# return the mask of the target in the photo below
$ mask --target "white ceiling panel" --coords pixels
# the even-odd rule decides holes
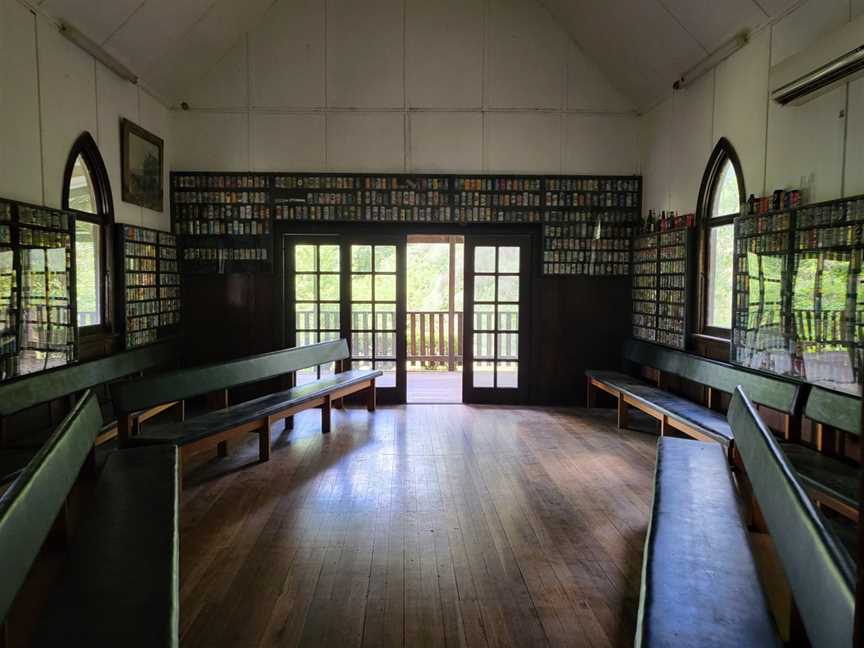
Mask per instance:
[[[147,0],[44,0],[41,4],[42,9],[50,14],[67,22],[96,42],[102,43],[130,17]]]
[[[663,3],[680,23],[699,43],[707,51],[712,51],[745,27],[755,27],[767,21],[769,17],[753,0],[663,0]]]

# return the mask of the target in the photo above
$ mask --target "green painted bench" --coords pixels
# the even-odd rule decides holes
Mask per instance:
[[[177,349],[173,342],[164,342],[138,349],[120,353],[96,360],[59,368],[0,384],[0,484],[7,483],[26,465],[53,431],[53,426],[25,434],[16,434],[12,437],[10,418],[33,407],[61,399],[73,398],[87,390],[148,371],[176,366]],[[103,411],[99,437],[100,441],[110,439],[117,432],[117,425],[108,403]],[[137,427],[167,408],[178,406],[182,414],[183,404],[173,401],[160,406],[136,412],[133,417],[133,425]]]
[[[58,582],[54,584],[34,630],[32,645],[36,648],[70,646],[142,648],[178,646],[179,567],[178,538],[178,454],[175,447],[155,447],[111,452],[64,554]],[[0,498],[0,618],[6,624],[16,622],[12,606],[58,517],[63,515],[66,500],[92,450],[103,419],[95,395],[87,392]]]
[[[747,530],[739,512],[738,497],[722,445],[681,438],[661,437],[658,442],[653,503],[645,545],[636,640],[636,647],[703,646],[735,648],[746,646],[779,647],[781,643],[768,607],[749,542]]]
[[[745,392],[740,387],[735,391],[728,413],[728,419],[734,431],[737,451],[741,457],[749,483],[771,536],[811,645],[839,647],[852,646],[855,590],[855,569],[851,559],[805,491],[804,483],[770,430],[765,426]]]
[[[712,409],[719,392],[732,393],[738,385],[743,385],[758,403],[783,413],[786,427],[785,433],[790,439],[798,436],[795,427],[801,419],[797,416],[800,405],[801,385],[795,382],[746,371],[729,364],[713,361],[691,354],[632,339],[624,343],[623,356],[626,364],[652,368],[661,371],[661,384],[658,386],[624,372],[591,370],[586,371],[589,407],[594,407],[597,389],[618,398],[618,427],[627,427],[627,408],[635,408],[660,421],[661,435],[670,427],[699,440],[715,441],[732,448],[734,435],[723,414]],[[708,389],[708,407],[671,393],[664,389],[662,379],[669,375],[674,375],[704,386]]]
[[[860,436],[861,422],[861,402],[859,398],[813,386],[807,398],[803,415],[815,422],[815,449],[798,444],[784,444],[783,449],[811,496],[817,501],[841,513],[854,521],[858,520],[858,494],[859,466],[837,456],[835,431]]]
[[[345,339],[276,351],[232,361],[191,368],[160,375],[111,384],[112,397],[118,417],[120,443],[123,447],[162,444],[172,444],[179,447],[182,461],[200,451],[216,448],[220,456],[226,455],[228,441],[251,434],[259,435],[259,460],[268,461],[270,453],[270,429],[273,423],[291,417],[306,409],[321,408],[323,433],[330,432],[331,405],[339,406],[344,396],[366,391],[368,411],[375,410],[375,381],[383,372],[362,370],[342,371],[343,363],[351,358]],[[132,413],[174,400],[185,400],[205,395],[215,396],[216,410],[171,425],[150,428],[135,435],[130,418]],[[305,369],[336,362],[336,373],[305,384],[249,401],[229,406],[227,389],[284,376]]]

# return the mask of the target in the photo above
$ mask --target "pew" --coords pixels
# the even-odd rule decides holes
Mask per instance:
[[[154,447],[111,452],[107,459],[84,512],[65,548],[58,582],[54,584],[34,631],[32,644],[35,648],[69,646],[144,648],[174,647],[179,644],[178,629],[179,582],[178,523],[178,455],[174,447]],[[10,624],[9,611],[57,521],[65,516],[65,502],[92,450],[103,420],[95,395],[88,391],[48,439],[0,498],[0,618]],[[59,528],[71,528],[67,522]]]
[[[61,399],[73,398],[87,390],[151,370],[165,368],[176,364],[177,349],[173,342],[164,342],[90,361],[54,369],[0,384],[0,484],[7,483],[13,479],[36,453],[46,439],[53,431],[53,426],[26,434],[17,433],[10,424],[10,417],[42,404]],[[131,424],[136,428],[168,408],[179,407],[182,418],[183,402],[171,401],[133,413]],[[109,439],[116,434],[117,424],[108,402],[103,407],[99,438],[100,442]]]
[[[801,385],[795,382],[746,371],[737,367],[657,345],[630,339],[624,345],[623,356],[626,364],[652,368],[661,371],[661,382],[659,386],[625,372],[593,370],[586,371],[589,408],[595,404],[597,389],[610,394],[618,400],[618,426],[624,428],[627,424],[627,409],[633,407],[656,419],[660,424],[661,434],[672,428],[698,440],[719,442],[731,450],[733,443],[733,433],[724,415],[714,409],[720,393],[732,393],[737,385],[743,385],[755,401],[784,414],[784,437],[793,440],[800,436],[800,407]],[[708,390],[708,407],[671,393],[663,388],[663,379],[671,374],[702,385]]]
[[[728,419],[734,430],[737,451],[742,459],[748,480],[775,546],[799,614],[812,646],[852,647],[855,589],[855,570],[851,558],[831,531],[806,492],[797,472],[786,456],[782,447],[764,424],[744,390],[739,387],[735,392],[728,413]]]
[[[636,638],[636,647],[704,646],[736,648],[743,646],[769,647],[782,645],[768,608],[739,508],[738,497],[723,447],[719,444],[672,437],[662,437],[658,440],[653,501],[648,531],[645,543]]]
[[[227,442],[251,434],[259,437],[259,457],[262,462],[270,457],[270,429],[272,424],[308,409],[321,408],[322,432],[330,432],[330,408],[348,395],[366,391],[367,409],[375,410],[375,381],[383,372],[376,370],[341,370],[344,362],[351,358],[345,339],[277,351],[232,361],[191,368],[111,385],[112,398],[118,415],[120,443],[122,447],[170,444],[179,446],[182,461],[196,453],[215,448],[221,456],[227,453]],[[132,413],[174,400],[185,400],[205,395],[215,395],[216,410],[172,424],[150,428],[135,434],[131,419]],[[278,377],[332,362],[337,364],[337,372],[314,381],[234,405],[228,404],[228,389]]]

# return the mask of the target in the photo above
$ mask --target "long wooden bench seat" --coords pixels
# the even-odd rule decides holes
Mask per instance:
[[[837,455],[843,444],[829,442],[829,437],[837,442],[837,431],[860,437],[861,413],[861,402],[859,398],[814,386],[809,393],[804,410],[804,416],[815,422],[815,448],[796,444],[783,444],[783,450],[812,498],[840,512],[852,520],[858,520],[858,496],[859,466]]]
[[[764,424],[744,391],[737,388],[727,415],[735,433],[737,451],[741,457],[749,483],[771,536],[811,646],[852,647],[854,610],[855,570],[851,559],[836,537],[830,532],[823,517],[815,507],[797,473],[772,433]]]
[[[0,385],[0,484],[8,483],[20,472],[54,430],[53,425],[23,434],[11,429],[10,418],[31,408],[60,399],[73,398],[87,390],[148,371],[176,365],[176,345],[172,342],[164,342],[138,349],[120,353],[96,360],[59,368],[11,381]],[[100,439],[106,439],[116,433],[117,423],[111,410],[110,402],[100,404],[102,411]],[[133,413],[133,426],[138,426],[168,408],[179,406],[182,415],[182,403],[172,401],[155,407]]]
[[[658,442],[653,505],[645,547],[636,640],[636,647],[704,646],[738,648],[742,646],[780,646],[781,642],[768,609],[740,512],[738,498],[722,445],[662,436]]]
[[[343,363],[350,358],[347,341],[338,340],[282,350],[232,361],[176,371],[168,374],[113,384],[111,390],[119,422],[119,433],[122,446],[169,444],[179,446],[184,460],[192,454],[215,447],[221,456],[227,453],[227,442],[251,433],[259,436],[259,459],[266,462],[270,455],[270,429],[272,424],[307,409],[320,408],[322,415],[322,432],[330,430],[330,409],[344,397],[359,392],[366,392],[368,410],[375,410],[375,383],[382,371],[340,371]],[[218,396],[212,400],[218,410],[176,424],[135,434],[129,414],[172,400],[194,398],[203,395]],[[288,375],[300,370],[336,362],[337,372],[297,387],[231,406],[228,402],[228,389]]]
[[[795,427],[797,423],[801,388],[799,383],[742,370],[731,365],[710,360],[691,354],[632,339],[626,342],[623,351],[623,358],[629,367],[638,366],[656,369],[667,377],[673,375],[704,386],[708,391],[709,405],[715,403],[719,393],[732,393],[738,385],[743,385],[757,402],[785,414],[786,433],[790,438],[798,436]],[[657,419],[661,425],[661,433],[669,426],[697,439],[717,441],[730,447],[735,437],[724,416],[713,409],[672,394],[660,386],[655,386],[626,372],[587,370],[588,407],[594,406],[596,389],[606,392],[618,398],[619,427],[627,426],[627,408],[634,407]]]
[[[32,643],[35,648],[68,646],[152,648],[175,647],[179,644],[178,451],[172,445],[111,452],[100,474],[93,495],[86,499],[85,510],[64,553],[60,576],[36,625]],[[92,449],[102,421],[96,397],[87,392],[0,499],[0,616],[6,624],[16,622],[8,613],[57,519],[65,515],[65,501]]]

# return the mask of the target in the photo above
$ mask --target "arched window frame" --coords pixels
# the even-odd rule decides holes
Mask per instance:
[[[101,324],[79,328],[79,336],[83,338],[110,335],[112,331],[114,301],[112,276],[114,267],[112,238],[114,219],[113,200],[108,173],[97,145],[90,133],[84,132],[75,141],[68,156],[64,172],[62,190],[62,207],[75,215],[76,220],[86,221],[101,226],[101,252],[102,263],[99,290],[102,298]],[[75,210],[70,207],[69,188],[76,161],[80,155],[89,172],[96,204],[96,214]]]
[[[711,230],[720,226],[734,224],[734,220],[741,212],[731,214],[712,218],[711,212],[721,173],[727,161],[731,163],[736,176],[740,201],[745,201],[746,193],[743,173],[739,158],[734,148],[727,138],[721,138],[713,150],[703,175],[699,193],[697,211],[699,226],[698,294],[694,304],[696,310],[694,320],[697,324],[697,332],[709,336],[726,339],[731,339],[731,330],[708,325],[708,292],[709,246]]]

